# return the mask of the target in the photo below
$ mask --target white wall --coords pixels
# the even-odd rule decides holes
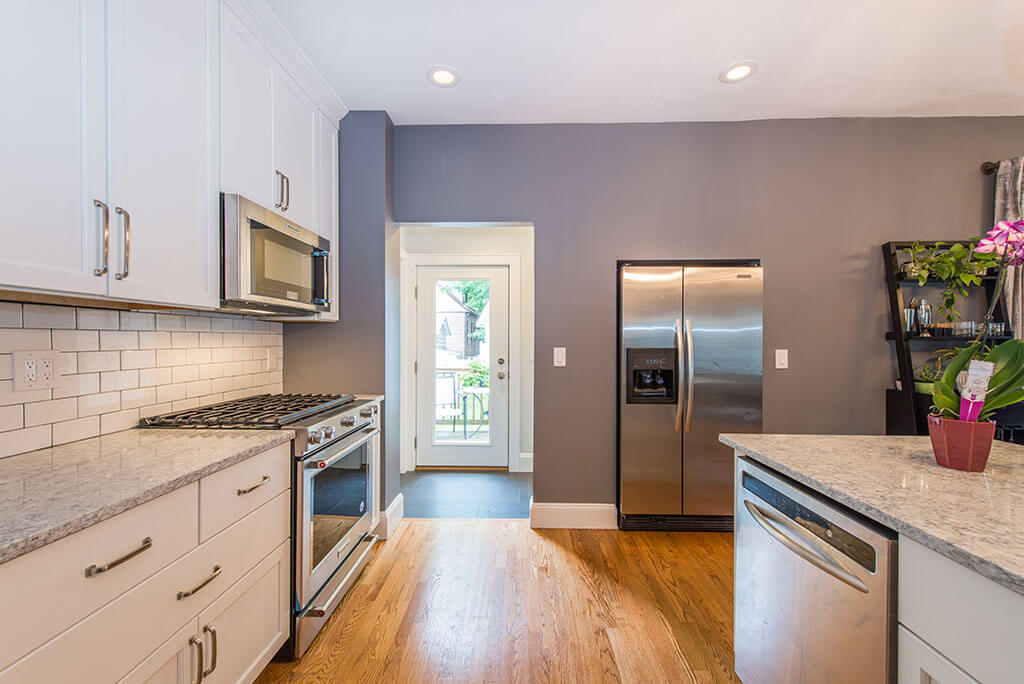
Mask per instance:
[[[401,226],[401,252],[403,260],[410,254],[423,254],[470,255],[475,254],[498,255],[519,255],[521,265],[521,347],[519,367],[525,370],[522,376],[520,408],[520,453],[533,454],[534,392],[534,226],[524,224],[402,224]]]

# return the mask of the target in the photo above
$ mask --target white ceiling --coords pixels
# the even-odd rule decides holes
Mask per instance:
[[[1024,115],[1024,0],[268,0],[270,5],[351,110],[385,109],[397,124],[671,121],[705,121],[848,116]],[[761,71],[745,83],[726,85],[717,81],[720,70],[741,59],[758,59]],[[456,88],[438,88],[427,83],[426,72],[434,65],[450,65],[462,76]]]

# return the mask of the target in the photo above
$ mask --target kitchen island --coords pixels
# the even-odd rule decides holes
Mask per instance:
[[[942,468],[935,464],[928,437],[722,434],[720,440],[735,450],[737,458],[752,461],[818,496],[898,534],[896,602],[899,625],[899,681],[920,682],[925,674],[939,681],[1020,681],[1024,669],[1023,638],[1020,625],[1024,623],[1024,447],[995,442],[985,473],[966,473]],[[737,528],[746,512],[737,509]],[[745,569],[736,566],[738,583]]]

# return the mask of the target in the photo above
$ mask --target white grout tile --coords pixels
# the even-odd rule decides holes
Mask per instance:
[[[157,332],[139,332],[139,349],[167,349],[171,347],[171,332],[159,331]]]
[[[223,365],[221,364],[212,363],[200,366],[200,379],[211,379],[223,377]]]
[[[211,393],[211,380],[198,380],[196,381],[187,383],[186,391],[189,398],[203,396]]]
[[[252,328],[253,332],[262,333],[266,333],[270,332],[270,323],[266,321],[261,320],[253,321]]]
[[[111,392],[116,390],[133,389],[138,387],[139,379],[139,370],[125,370],[121,371],[113,371],[101,373],[101,392]]]
[[[223,333],[208,333],[202,332],[199,341],[200,346],[205,348],[222,347],[223,345]]]
[[[164,368],[151,368],[139,370],[139,386],[144,387],[164,385],[172,383],[172,370],[169,366]]]
[[[163,403],[161,404],[157,404],[145,407],[139,409],[139,419],[149,417],[171,412],[173,408],[171,403]]]
[[[179,411],[194,408],[200,405],[198,398],[189,398],[176,401],[172,403],[172,411]]]
[[[236,375],[234,378],[234,385],[235,389],[242,389],[249,388],[253,386],[253,375]]]
[[[20,392],[13,392],[13,380],[0,380],[0,406],[5,406],[30,402],[43,401],[51,399],[51,389],[32,390]]]
[[[104,414],[100,416],[100,433],[101,435],[128,429],[135,427],[138,423],[139,419],[139,414],[138,409],[130,409],[114,413]]]
[[[182,331],[186,329],[185,317],[173,314],[156,314],[156,330],[161,331]]]
[[[151,331],[155,330],[155,314],[151,313],[127,311],[122,311],[120,314],[120,330]]]
[[[27,328],[49,328],[74,329],[76,325],[76,311],[74,307],[70,307],[25,303],[23,307],[23,326]]]
[[[186,330],[198,332],[209,332],[211,329],[211,319],[204,317],[190,317],[186,319]]]
[[[16,351],[51,350],[51,334],[49,329],[0,329],[0,353],[9,353]]]
[[[77,311],[77,326],[79,330],[117,330],[119,327],[119,312],[115,310],[78,308]]]
[[[205,406],[218,403],[223,401],[223,395],[218,393],[200,397],[200,406]]]
[[[214,332],[219,332],[221,333],[233,331],[233,323],[234,319],[230,318],[213,318],[211,321],[211,330]]]
[[[77,369],[79,373],[85,373],[118,370],[120,367],[120,354],[116,351],[98,351],[94,352],[78,352]]]
[[[22,305],[19,303],[5,302],[0,302],[0,328],[18,328],[22,327]]]
[[[100,433],[100,416],[91,416],[53,424],[53,444],[57,445],[98,436]]]
[[[186,363],[191,364],[202,364],[211,362],[211,349],[194,348],[186,350]]]
[[[44,425],[18,430],[14,430],[3,434],[3,439],[0,439],[0,457],[8,456],[38,449],[50,447],[52,431],[50,425]]]
[[[271,327],[270,332],[279,334],[283,334],[283,323],[279,322],[271,322],[270,325]]]
[[[122,391],[121,396],[121,404],[123,409],[136,408],[150,405],[156,403],[156,391],[154,387]]]
[[[235,348],[233,351],[233,361],[247,361],[252,359],[253,350],[249,348],[242,347],[240,348]]]
[[[244,340],[243,344],[247,347],[257,347],[262,345],[262,335],[255,333],[248,333],[244,335]]]
[[[144,368],[151,368],[156,366],[156,351],[150,349],[148,350],[126,350],[121,352],[121,367],[123,370]]]
[[[65,352],[60,354],[61,370],[61,375],[69,375],[77,373],[77,363],[78,357],[76,353],[72,352]]]
[[[211,363],[222,363],[231,361],[233,358],[233,350],[228,348],[217,348],[211,350]]]
[[[261,336],[261,342],[260,346],[267,347],[271,347],[279,345],[283,342],[280,335],[269,334],[265,334]]]
[[[23,421],[24,411],[23,406],[19,404],[5,407],[0,407],[0,432],[18,429],[24,427],[24,419]]]
[[[240,347],[244,345],[245,334],[241,333],[225,333],[223,336],[223,343],[225,347]]]
[[[60,387],[53,389],[53,398],[56,399],[79,396],[98,393],[100,390],[99,373],[90,373],[86,374],[66,375],[62,377]]]
[[[120,409],[120,392],[115,392],[100,394],[96,394],[84,396],[78,398],[78,415],[81,417],[113,412]]]
[[[157,401],[161,403],[168,402],[172,402],[186,398],[187,394],[186,383],[158,386],[157,389]]]
[[[157,366],[174,366],[181,365],[186,363],[187,352],[183,349],[159,349],[156,356]]]
[[[253,328],[253,321],[249,319],[235,319],[233,322],[233,330],[236,332],[251,332]]]
[[[174,332],[172,335],[172,347],[177,348],[191,348],[199,346],[199,334],[196,332]]]
[[[0,380],[9,380],[13,378],[13,354],[0,354]]]
[[[234,379],[230,377],[223,378],[216,378],[211,380],[211,391],[215,393],[223,393],[235,389],[234,384]]]
[[[134,331],[102,331],[99,335],[100,350],[115,350],[138,349],[138,332]]]
[[[99,333],[96,331],[78,330],[52,330],[52,339],[53,349],[67,352],[90,351],[94,351],[99,349]]]
[[[199,366],[176,366],[172,368],[172,377],[174,383],[196,381],[199,377]]]
[[[25,404],[24,416],[25,426],[30,427],[73,419],[77,417],[77,400],[73,397]]]

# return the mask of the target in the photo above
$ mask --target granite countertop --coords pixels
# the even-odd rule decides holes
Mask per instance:
[[[132,429],[0,459],[0,564],[139,505],[292,439],[295,435],[291,430]]]
[[[998,441],[994,442],[986,470],[982,473],[968,473],[942,468],[935,463],[928,436],[863,436],[722,434],[720,440],[743,454],[854,510],[1019,593],[1024,594],[1024,447]]]

